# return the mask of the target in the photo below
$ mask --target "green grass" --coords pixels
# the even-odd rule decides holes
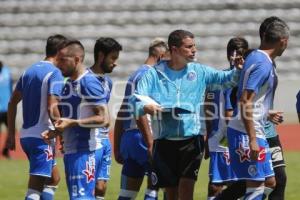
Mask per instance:
[[[0,160],[0,199],[11,200],[15,200],[24,199],[24,194],[26,193],[28,168],[28,164],[26,160]],[[300,152],[287,152],[285,155],[287,166],[286,171],[287,169],[288,181],[286,191],[286,200],[298,200],[300,195],[299,184],[300,186],[300,162],[299,160],[300,156]],[[106,200],[113,200],[117,199],[118,194],[119,190],[120,180],[120,174],[121,166],[114,162],[112,167],[111,176],[111,180],[109,181],[108,190],[106,196]],[[203,161],[200,171],[197,183],[195,187],[195,192],[194,199],[206,199],[206,191],[208,179],[207,173],[208,173],[208,161]],[[58,166],[60,167],[62,179],[56,194],[56,199],[61,200],[68,199],[67,191],[64,179],[63,166],[62,160],[60,157],[58,160]],[[143,192],[146,184],[144,184],[141,191],[138,196],[136,200],[143,200]],[[160,191],[160,200],[161,198],[162,193]]]

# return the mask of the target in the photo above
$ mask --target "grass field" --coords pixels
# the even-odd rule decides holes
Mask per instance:
[[[26,191],[27,180],[28,164],[26,160],[0,160],[0,200],[17,200],[24,199],[24,195]],[[285,155],[287,166],[287,170],[288,180],[286,192],[286,200],[300,200],[300,192],[299,188],[300,182],[300,166],[299,162],[300,154],[299,152],[286,152]],[[194,200],[205,200],[207,192],[206,191],[208,178],[207,174],[208,168],[208,161],[203,161],[200,171],[195,191]],[[107,200],[113,200],[117,199],[118,194],[119,190],[120,180],[120,174],[121,166],[114,162],[112,167],[111,176],[106,197]],[[61,169],[62,179],[56,194],[56,200],[63,200],[68,199],[68,196],[64,179],[63,166],[62,160],[60,157],[58,160],[58,165]],[[143,189],[138,196],[136,200],[143,200]],[[160,193],[160,199],[162,199],[161,192]]]

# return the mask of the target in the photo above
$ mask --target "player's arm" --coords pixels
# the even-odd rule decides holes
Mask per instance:
[[[124,110],[124,100],[123,102],[118,113],[117,112],[117,117],[115,122],[114,131],[114,146],[113,144],[114,152],[114,156],[117,163],[122,164],[123,162],[123,160],[120,154],[120,147],[121,137],[124,131],[122,119],[123,119],[123,112],[126,112],[126,110]]]
[[[15,145],[15,123],[16,119],[17,107],[18,103],[22,100],[22,93],[19,91],[15,89],[13,92],[8,105],[8,114],[7,118],[8,122],[8,138],[6,143],[6,147],[11,150],[15,150],[16,146]]]
[[[43,132],[42,135],[43,139],[48,143],[54,138],[57,136],[61,137],[59,139],[61,142],[62,138],[61,140],[62,135],[60,131],[56,130],[54,125],[58,119],[60,119],[61,115],[59,109],[59,104],[60,98],[64,84],[64,78],[59,70],[54,70],[48,80],[47,85],[48,83],[47,98],[47,109],[49,118],[51,121],[53,125],[49,126],[47,131]]]
[[[145,115],[138,117],[138,119],[136,121],[138,127],[142,134],[144,140],[147,147],[148,154],[150,158],[152,158],[153,140],[153,139],[152,135],[149,121],[147,117],[147,115]]]
[[[225,111],[225,116],[226,124],[230,123],[229,122],[229,121],[233,115],[233,102],[231,102],[231,97],[233,90],[234,89],[227,89],[224,93],[225,103],[224,107]]]
[[[259,147],[256,140],[256,133],[254,128],[253,113],[253,101],[255,97],[255,92],[252,90],[243,90],[242,97],[241,95],[240,101],[241,117],[243,122],[245,126],[246,131],[249,137],[250,155],[251,159],[253,160],[257,160],[259,152]]]
[[[77,126],[91,128],[108,127],[109,125],[109,113],[107,105],[96,105],[92,107],[93,113],[93,115],[92,116],[80,119],[61,118],[56,121],[55,124],[55,129],[56,129],[61,132],[62,132],[67,128]]]

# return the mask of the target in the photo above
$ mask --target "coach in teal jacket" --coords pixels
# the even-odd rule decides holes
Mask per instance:
[[[228,87],[236,85],[239,74],[238,70],[226,71],[220,71],[204,65],[194,62],[196,50],[194,38],[194,35],[188,31],[182,30],[175,30],[169,36],[168,43],[170,51],[170,60],[159,62],[144,75],[138,83],[135,94],[131,99],[136,117],[146,114],[152,115],[152,129],[154,141],[152,156],[153,160],[152,183],[159,187],[165,187],[168,200],[178,199],[193,200],[193,189],[197,176],[203,153],[203,136],[201,118],[202,105],[204,101],[204,96],[205,90],[208,85],[223,87]],[[152,134],[142,127],[139,127],[144,135]],[[153,103],[142,96],[151,97],[157,104]]]
[[[203,64],[192,62],[187,64],[187,65],[180,73],[181,79],[178,85],[169,78],[171,71],[168,66],[168,61],[162,61],[147,72],[138,83],[136,93],[140,95],[148,96],[161,105],[163,115],[157,118],[152,120],[153,135],[154,139],[168,138],[168,139],[189,137],[205,133],[199,131],[204,127],[201,127],[203,118],[200,114],[204,99],[204,95],[207,85],[212,85],[216,88],[221,87],[231,87],[236,84],[239,76],[238,70],[224,71],[216,70]],[[136,107],[137,116],[145,115],[144,106],[148,103],[137,100]],[[175,109],[164,111],[164,108],[181,108],[191,112],[189,113],[177,114]]]

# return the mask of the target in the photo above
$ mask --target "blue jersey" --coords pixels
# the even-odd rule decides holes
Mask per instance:
[[[12,80],[10,71],[8,67],[7,66],[3,66],[0,70],[0,89],[1,93],[0,98],[0,113],[3,112],[7,112],[8,108],[8,103],[10,99],[10,97],[12,93]]]
[[[277,85],[277,81],[276,72],[273,63],[271,59],[264,51],[259,50],[255,50],[249,54],[245,61],[243,69],[241,75],[241,77],[238,89],[238,100],[241,97],[243,90],[249,90],[254,91],[256,95],[253,104],[253,113],[254,127],[256,132],[256,136],[261,138],[265,138],[265,129],[264,129],[268,114],[269,110],[273,105],[274,92]],[[241,132],[246,133],[243,121],[241,119],[241,115],[239,107],[236,107],[235,112],[235,116],[229,123],[229,127],[236,130]]]
[[[227,144],[226,134],[227,132],[227,126],[225,118],[225,111],[228,110],[233,110],[230,100],[231,89],[230,89],[225,90],[207,91],[207,100],[209,103],[213,103],[214,107],[213,106],[214,109],[210,111],[215,115],[210,117],[212,117],[212,126],[209,135],[208,143],[210,152],[221,152],[228,151]]]
[[[28,137],[32,137],[41,138],[41,133],[49,128],[52,124],[49,118],[47,107],[47,99],[48,95],[54,95],[59,96],[61,93],[63,85],[63,77],[59,69],[56,68],[51,62],[47,61],[41,61],[34,64],[24,72],[20,78],[17,83],[16,90],[22,93],[23,124],[20,136],[21,138]]]
[[[91,69],[88,69],[90,72],[96,76],[101,84],[101,86],[99,86],[103,88],[104,94],[103,92],[101,99],[102,97],[106,100],[106,104],[110,103],[109,102],[112,89],[113,84],[111,78],[105,75],[97,75],[94,73],[93,73]],[[109,127],[101,127],[100,129],[99,127],[100,135],[101,133],[103,137],[108,137],[109,129]]]
[[[145,64],[144,64],[134,73],[130,76],[126,85],[124,98],[123,102],[123,106],[122,111],[123,109],[122,116],[124,120],[123,121],[123,129],[126,130],[133,129],[137,129],[136,121],[130,110],[129,106],[130,106],[128,101],[130,97],[134,92],[136,88],[138,82],[145,73],[146,72],[150,69],[150,66]]]
[[[105,89],[100,81],[93,73],[88,70],[86,70],[78,79],[74,80],[68,79],[64,87],[61,98],[62,117],[76,119],[80,119],[89,117],[94,115],[93,107],[99,105],[107,105],[108,97]],[[101,148],[101,138],[100,129],[89,126],[76,126],[65,129],[63,133],[64,143],[64,149],[66,154],[79,152],[86,151],[92,151]]]

